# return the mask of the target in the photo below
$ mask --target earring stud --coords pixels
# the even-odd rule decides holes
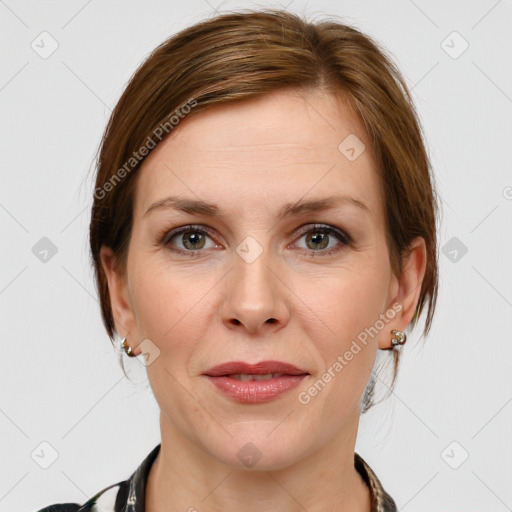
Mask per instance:
[[[135,357],[135,355],[132,350],[132,348],[128,346],[126,342],[126,338],[123,338],[121,345],[125,352],[129,357]]]
[[[392,346],[401,345],[402,345],[406,342],[407,338],[405,332],[396,330],[392,330],[393,338],[392,336],[391,342]]]

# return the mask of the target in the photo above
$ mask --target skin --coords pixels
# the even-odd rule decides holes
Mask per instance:
[[[145,505],[148,512],[197,510],[227,512],[272,510],[320,512],[328,510],[370,512],[369,489],[353,466],[361,399],[379,349],[390,348],[391,329],[405,330],[414,315],[425,270],[426,254],[423,238],[414,239],[401,277],[391,271],[385,235],[384,205],[373,152],[362,122],[345,101],[323,91],[301,92],[287,90],[236,104],[216,106],[186,119],[144,160],[135,192],[134,221],[125,274],[117,271],[111,249],[103,246],[101,256],[108,280],[116,328],[138,356],[141,341],[147,339],[161,352],[147,367],[148,378],[160,409],[161,451],[150,471]],[[263,404],[240,404],[222,395],[202,373],[215,365],[232,360],[247,361],[278,360],[292,363],[311,374],[297,388]],[[396,303],[402,307],[393,317],[306,406],[296,398],[320,378],[361,332],[373,324]],[[346,194],[367,204],[369,211],[347,204],[332,209],[279,220],[276,213],[287,202],[325,197],[334,194]],[[151,204],[171,194],[216,203],[223,212],[222,219],[159,207],[144,215]],[[347,245],[330,234],[327,247],[317,240],[298,230],[315,223],[336,227],[350,234],[354,243]],[[191,223],[212,229],[203,242],[180,234],[164,245],[157,234]],[[367,148],[355,161],[349,161],[337,148],[349,134],[355,134]],[[254,237],[264,252],[250,264],[235,251],[247,236]],[[263,456],[249,469],[236,455],[250,441]],[[171,249],[197,250],[198,257],[178,254]],[[340,250],[330,255],[324,253],[335,246]]]

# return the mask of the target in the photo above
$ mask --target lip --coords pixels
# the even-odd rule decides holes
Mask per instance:
[[[206,371],[204,374],[210,377],[217,377],[235,374],[262,375],[272,373],[282,373],[288,376],[297,376],[309,373],[305,370],[301,369],[292,364],[278,361],[264,361],[253,364],[237,361],[233,361],[218,365]]]
[[[213,367],[204,374],[212,384],[229,398],[235,401],[246,404],[255,404],[267,402],[275,399],[282,394],[295,388],[310,374],[292,364],[276,361],[264,361],[254,364],[242,362],[229,362]],[[284,375],[261,381],[243,381],[229,377],[229,375],[236,374],[263,375],[271,373],[280,373]]]

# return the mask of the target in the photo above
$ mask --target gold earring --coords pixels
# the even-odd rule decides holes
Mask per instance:
[[[126,342],[126,338],[123,338],[121,345],[125,352],[129,357],[136,357],[132,350],[132,348],[128,346]]]
[[[404,331],[393,330],[391,331],[394,336],[392,337],[391,342],[392,346],[402,345],[405,344],[407,337]]]

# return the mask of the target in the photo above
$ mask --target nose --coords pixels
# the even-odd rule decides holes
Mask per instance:
[[[250,334],[260,333],[265,334],[278,330],[287,324],[289,319],[289,313],[286,300],[286,296],[290,293],[279,273],[278,265],[269,250],[265,250],[253,261],[244,258],[237,253],[234,257],[234,267],[226,278],[225,296],[223,297],[222,314],[222,320],[228,328],[244,329]]]

